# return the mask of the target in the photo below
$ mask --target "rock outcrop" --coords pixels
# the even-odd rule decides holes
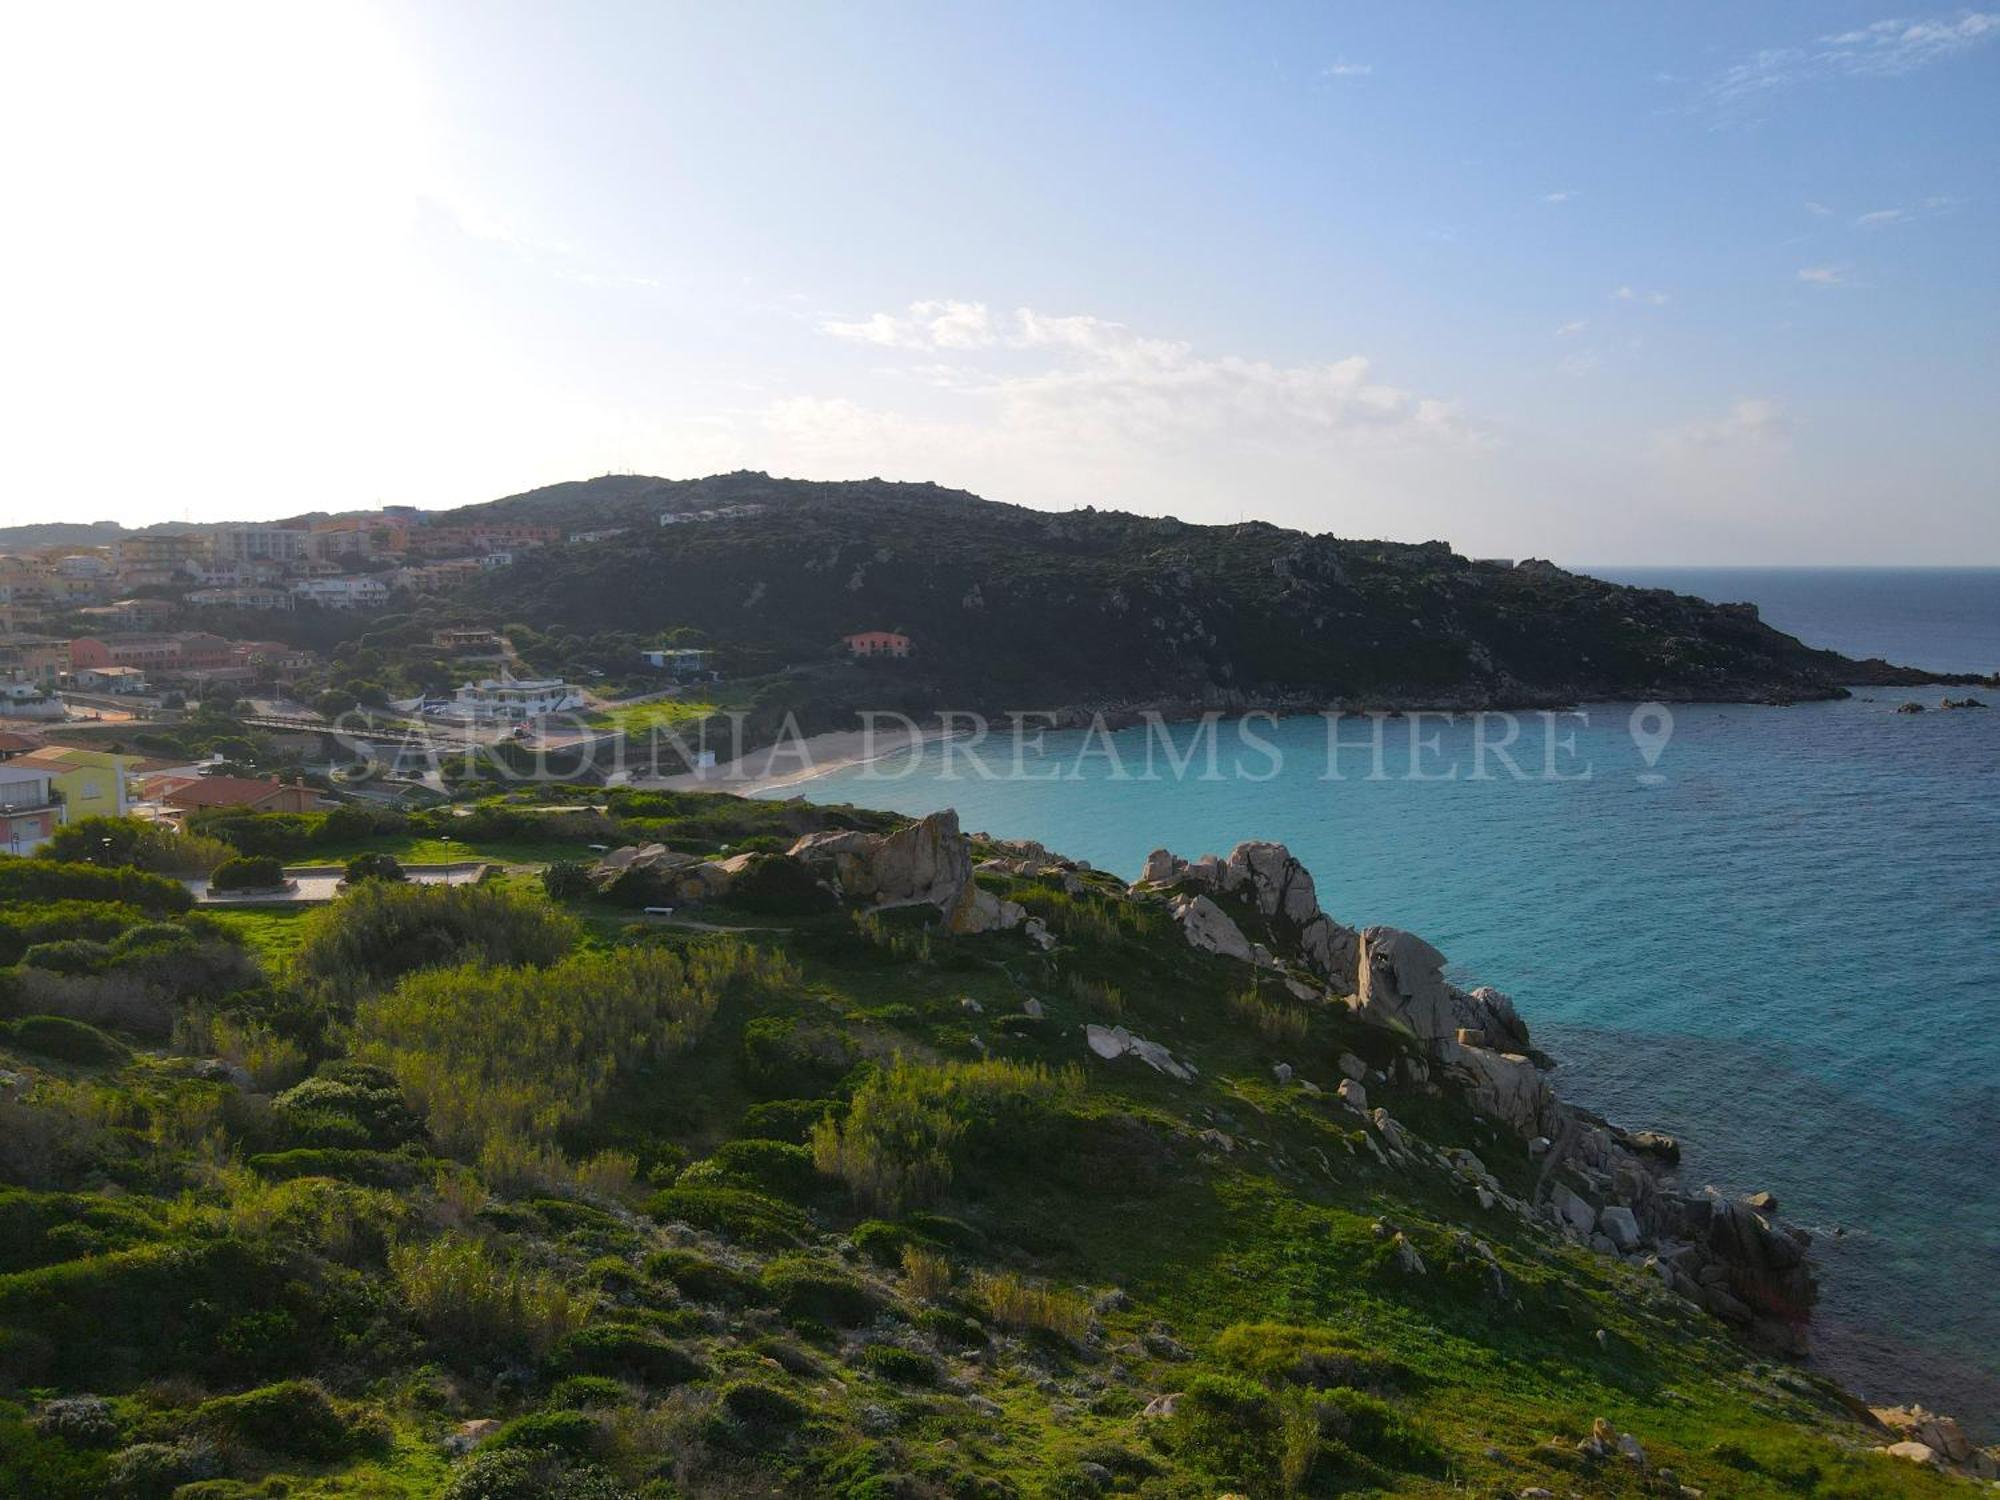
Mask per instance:
[[[976,885],[970,844],[960,830],[956,810],[946,809],[886,835],[845,829],[809,834],[796,841],[787,854],[815,871],[844,898],[867,903],[879,909],[924,904],[937,906],[949,930],[963,934],[1008,929],[1021,925],[1026,915],[1022,907]]]
[[[1359,1018],[1415,1039],[1423,1056],[1405,1057],[1395,1071],[1407,1082],[1450,1081],[1471,1106],[1527,1140],[1543,1162],[1536,1203],[1515,1205],[1580,1243],[1633,1261],[1649,1258],[1663,1283],[1688,1300],[1788,1352],[1803,1352],[1802,1324],[1818,1293],[1808,1257],[1809,1236],[1776,1220],[1775,1202],[1730,1199],[1710,1188],[1691,1194],[1676,1189],[1667,1177],[1680,1158],[1677,1142],[1656,1132],[1626,1132],[1558,1097],[1511,999],[1490,986],[1464,990],[1445,979],[1445,956],[1418,936],[1391,927],[1348,928],[1320,910],[1311,874],[1281,844],[1253,842],[1190,862],[1162,849],[1149,855],[1134,891],[1165,896],[1192,947],[1281,971],[1296,995],[1301,970],[1319,982],[1328,998],[1344,998]],[[1375,1120],[1385,1160],[1410,1160],[1408,1133],[1368,1103],[1361,1060],[1342,1056],[1339,1102]],[[1482,1206],[1500,1199],[1495,1184],[1475,1181]]]

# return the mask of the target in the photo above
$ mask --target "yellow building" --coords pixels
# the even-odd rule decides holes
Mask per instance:
[[[139,758],[103,751],[57,746],[49,746],[20,755],[9,764],[23,768],[31,767],[48,773],[63,801],[63,821],[70,824],[88,816],[124,816],[131,802],[128,779]]]

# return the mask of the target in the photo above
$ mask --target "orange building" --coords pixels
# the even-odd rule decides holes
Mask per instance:
[[[841,639],[854,657],[890,656],[899,658],[909,656],[912,646],[911,638],[904,634],[886,631],[868,631],[846,635]]]

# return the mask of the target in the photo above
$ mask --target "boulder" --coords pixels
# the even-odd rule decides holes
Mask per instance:
[[[1597,1209],[1586,1200],[1565,1185],[1558,1184],[1552,1193],[1551,1203],[1560,1221],[1572,1228],[1580,1236],[1587,1236],[1594,1229],[1597,1219]]]
[[[1886,1455],[1909,1462],[1935,1468],[1942,1468],[1945,1462],[1942,1455],[1924,1443],[1911,1440],[1906,1440],[1885,1446],[1882,1450]]]
[[[1351,1053],[1342,1053],[1337,1060],[1338,1069],[1346,1078],[1359,1082],[1365,1079],[1368,1070],[1365,1062]]]
[[[1181,901],[1175,908],[1176,919],[1181,923],[1185,937],[1193,947],[1249,963],[1253,957],[1251,945],[1236,923],[1206,895],[1197,895]]]
[[[1501,1121],[1526,1138],[1538,1134],[1555,1109],[1554,1094],[1540,1068],[1529,1057],[1450,1040],[1437,1043],[1438,1060],[1468,1089],[1468,1102],[1479,1112]],[[1470,1033],[1463,1027],[1456,1034],[1461,1037]]]
[[[1165,849],[1156,849],[1148,855],[1140,877],[1140,884],[1160,883],[1173,879],[1181,864],[1171,852]]]
[[[1086,1044],[1094,1054],[1109,1061],[1129,1055],[1135,1056],[1157,1071],[1182,1081],[1191,1081],[1196,1075],[1192,1067],[1175,1059],[1165,1047],[1133,1034],[1123,1027],[1106,1027],[1093,1023],[1085,1027]]]
[[[1364,1086],[1352,1078],[1346,1078],[1337,1086],[1337,1095],[1344,1103],[1357,1112],[1366,1115],[1369,1111],[1369,1106]]]
[[[1620,1253],[1628,1253],[1638,1248],[1642,1241],[1641,1229],[1631,1209],[1622,1205],[1610,1205],[1599,1210],[1596,1223]]]

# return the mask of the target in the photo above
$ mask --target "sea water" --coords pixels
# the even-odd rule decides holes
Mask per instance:
[[[810,797],[921,813],[956,806],[966,828],[1033,839],[1131,878],[1155,846],[1192,857],[1249,839],[1282,840],[1313,870],[1323,908],[1350,925],[1393,924],[1433,941],[1460,985],[1491,984],[1513,994],[1566,1095],[1627,1125],[1661,1127],[1682,1139],[1684,1183],[1776,1192],[1786,1217],[1813,1230],[1825,1288],[1814,1326],[1815,1358],[1870,1399],[1921,1399],[2000,1439],[2000,709],[1939,711],[1940,690],[1862,689],[1850,700],[1794,706],[1675,705],[1670,725],[1627,704],[1583,706],[1577,716],[1523,716],[1510,743],[1494,722],[1388,719],[1377,754],[1370,720],[1329,724],[1313,716],[1217,728],[1214,776],[1196,725],[1171,731],[1189,766],[1176,775],[1154,731],[1049,734],[1020,754],[992,745],[984,760],[941,745],[795,787]],[[1761,604],[1766,618],[1816,644],[1956,671],[2000,667],[2000,570],[1604,570],[1631,581]],[[1897,713],[1913,697],[1930,711]]]

